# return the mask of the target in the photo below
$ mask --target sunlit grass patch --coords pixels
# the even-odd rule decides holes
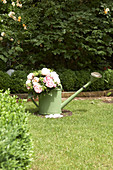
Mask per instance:
[[[79,169],[113,169],[113,104],[104,103],[100,100],[78,100],[70,102],[70,103],[64,108],[73,112],[72,116],[65,117],[56,119],[48,119],[44,118],[32,114],[38,110],[32,103],[26,103],[26,108],[32,113],[29,118],[29,123],[32,136],[34,144],[34,156],[33,154],[34,161],[31,167],[35,170],[40,170],[44,169],[53,170],[62,169],[66,170]]]

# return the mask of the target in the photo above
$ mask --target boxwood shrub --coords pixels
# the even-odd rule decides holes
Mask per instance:
[[[28,113],[25,112],[24,103],[21,101],[20,100],[17,104],[16,96],[12,97],[8,94],[10,93],[8,90],[3,93],[0,90],[0,169],[5,169],[9,170],[22,169],[22,170],[27,169],[29,168],[31,160],[32,146],[31,138],[30,136],[28,124],[27,120],[28,116]]]
[[[4,91],[11,87],[11,78],[10,77],[6,72],[0,71],[0,90],[3,90]]]
[[[105,81],[105,89],[113,89],[113,70],[111,69],[109,69],[105,71],[103,75],[103,77]]]
[[[75,86],[76,78],[75,72],[69,69],[62,71],[59,72],[59,76],[63,87],[63,90],[68,91],[74,91],[75,90]]]
[[[81,70],[79,71],[75,71],[76,78],[75,87],[75,91],[78,90],[86,84],[90,79],[90,71]],[[85,91],[89,90],[87,89],[89,88],[85,89],[83,90]]]
[[[88,90],[91,91],[100,91],[107,90],[105,87],[105,83],[104,74],[105,72],[98,70],[94,70],[97,72],[99,72],[102,76],[102,78],[98,79],[89,86]],[[108,87],[108,89],[109,89],[109,88]]]
[[[63,90],[66,91],[76,91],[78,90],[90,80],[91,71],[90,70],[86,70],[74,71],[67,69],[68,70],[63,70],[59,72],[60,77],[62,85],[63,85]],[[102,78],[94,82],[89,86],[85,89],[83,90],[86,91],[101,91],[111,89],[113,88],[113,70],[109,69],[104,71],[96,70],[94,71],[96,72],[100,72],[98,73],[102,74]]]
[[[4,61],[0,59],[0,71],[6,71],[7,67],[7,65]]]
[[[27,79],[27,73],[23,71],[17,70],[19,71],[15,71],[11,76],[11,80],[12,84],[10,88],[11,89],[11,93],[23,93],[27,92],[27,90],[25,86],[25,83]]]

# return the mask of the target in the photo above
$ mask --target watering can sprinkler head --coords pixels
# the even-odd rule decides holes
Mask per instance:
[[[93,82],[100,78],[102,78],[102,75],[100,73],[96,72],[92,72],[91,75],[91,82]]]

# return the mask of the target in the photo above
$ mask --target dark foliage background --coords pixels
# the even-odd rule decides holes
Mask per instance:
[[[51,0],[42,0],[38,1],[28,0],[22,0],[23,7],[16,11],[18,15],[22,16],[22,19],[20,23],[14,23],[11,19],[8,23],[8,27],[10,30],[2,42],[0,49],[1,49],[0,54],[1,52],[0,58],[9,63],[8,67],[12,67],[18,69],[38,69],[44,66],[57,69],[61,67],[68,68],[73,70],[90,69],[92,70],[97,69],[102,69],[108,66],[112,68],[113,38],[112,40],[113,34],[113,1],[101,0],[92,1],[90,0]],[[24,23],[27,27],[27,30],[25,30],[20,26]],[[104,9],[108,8],[111,10],[106,14],[104,13]],[[4,27],[0,28],[2,32],[7,24],[3,21]],[[9,41],[10,36],[14,37],[14,42]],[[5,12],[11,10],[10,3],[9,8],[5,10]],[[0,12],[4,13],[4,10]],[[8,20],[6,17],[6,21]]]

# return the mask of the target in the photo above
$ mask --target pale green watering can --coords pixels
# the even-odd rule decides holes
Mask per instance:
[[[100,73],[96,72],[92,72],[91,74],[91,78],[90,81],[77,91],[75,93],[62,103],[61,96],[61,91],[62,93],[61,89],[55,89],[51,90],[51,95],[49,94],[43,95],[45,94],[40,94],[39,99],[39,106],[37,104],[34,100],[35,99],[31,98],[34,104],[38,107],[39,107],[39,115],[40,114],[45,114],[43,115],[52,114],[60,114],[62,113],[62,109],[70,102],[81,92],[88,86],[93,82],[102,77],[102,75]]]

